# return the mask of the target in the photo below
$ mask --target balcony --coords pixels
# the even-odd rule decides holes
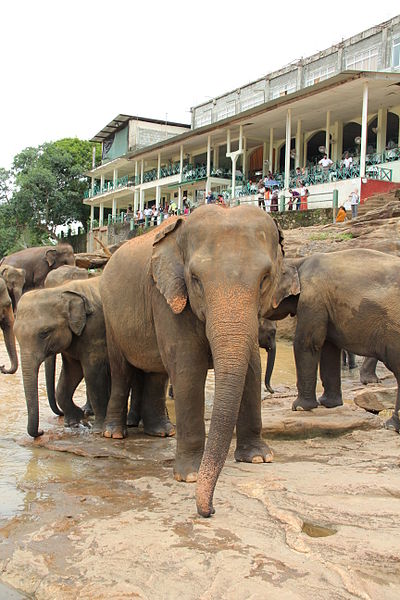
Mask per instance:
[[[124,176],[119,178],[114,181],[109,181],[105,182],[103,186],[97,185],[85,191],[84,198],[87,199],[103,194],[117,191],[124,188],[128,188],[138,184],[139,182],[138,178],[128,176]]]

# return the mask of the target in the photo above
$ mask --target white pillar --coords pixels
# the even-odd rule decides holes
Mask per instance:
[[[182,189],[180,185],[178,188],[178,209],[181,210],[182,210]]]
[[[239,128],[239,146],[238,148],[240,152],[243,148],[243,125],[240,125]]]
[[[377,153],[381,153],[384,152],[386,145],[387,120],[387,108],[379,108],[378,112],[377,125]]]
[[[117,183],[118,175],[118,170],[115,168],[114,167],[113,174],[113,186],[115,190],[115,188]]]
[[[267,144],[265,141],[263,144],[263,148],[262,167],[262,177],[265,177],[266,173],[266,168],[267,152]]]
[[[117,209],[117,201],[114,197],[112,200],[112,217],[114,218],[116,217]]]
[[[138,183],[138,161],[135,161],[135,185],[139,184]]]
[[[94,214],[94,208],[93,203],[90,208],[90,230],[94,229],[93,228]]]
[[[291,143],[291,110],[292,109],[288,108],[286,118],[286,132],[285,155],[285,166],[284,183],[284,187],[286,190],[289,188],[290,172],[290,155],[291,147],[290,149]]]
[[[367,140],[368,118],[368,83],[364,81],[363,88],[362,113],[361,136],[360,159],[360,177],[365,177],[366,157]]]
[[[243,139],[243,147],[242,166],[242,171],[244,180],[247,181],[247,177],[246,173],[247,167],[247,154],[246,156],[247,150],[247,140],[245,136]]]
[[[229,154],[231,151],[231,133],[230,129],[227,129],[227,152],[225,153]]]
[[[234,154],[231,158],[232,164],[232,191],[231,195],[234,200],[235,197],[236,177],[236,164],[237,160],[239,154],[235,153]]]
[[[326,134],[325,143],[326,153],[329,159],[330,157],[330,118],[331,112],[329,109],[326,114]]]
[[[142,211],[143,213],[144,207],[144,190],[142,189],[140,189],[140,211]]]
[[[183,169],[183,146],[181,143],[180,148],[180,174],[182,177]]]
[[[297,128],[295,142],[295,148],[296,152],[295,161],[295,168],[299,167],[302,162],[301,153],[302,155],[302,123],[300,119],[298,119],[297,124]]]
[[[337,131],[336,146],[337,160],[341,160],[343,153],[343,122],[339,120],[337,122]]]
[[[274,172],[274,157],[273,153],[274,137],[274,128],[270,128],[269,145],[269,171]]]
[[[96,146],[94,145],[92,149],[92,166],[93,170],[95,168],[96,158]]]
[[[102,203],[100,203],[99,212],[99,227],[102,227],[104,223],[104,204]]]
[[[214,170],[219,168],[219,148],[218,146],[214,146],[213,151],[213,168]]]
[[[100,182],[100,190],[101,194],[103,192],[104,182],[105,178],[104,180],[104,175],[101,175]]]
[[[139,191],[137,188],[134,192],[134,210],[135,216],[137,212],[139,207]]]
[[[161,153],[158,153],[157,162],[157,179],[160,179],[161,175]]]
[[[141,166],[140,181],[141,185],[143,183],[144,169],[144,160],[141,161]]]
[[[93,177],[91,177],[91,197],[95,196],[94,195],[95,182],[95,178]]]
[[[158,186],[156,188],[156,207],[158,210],[160,206],[161,192],[161,188],[162,187]]]
[[[207,144],[207,177],[210,177],[211,169],[211,137],[212,136],[208,135]]]

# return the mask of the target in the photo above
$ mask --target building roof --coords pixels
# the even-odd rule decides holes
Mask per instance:
[[[111,135],[122,128],[131,120],[150,123],[155,124],[163,125],[167,125],[177,127],[190,128],[190,125],[162,120],[129,115],[123,114],[119,114],[107,125],[100,130],[97,134],[90,139],[91,142],[102,142],[106,139]]]

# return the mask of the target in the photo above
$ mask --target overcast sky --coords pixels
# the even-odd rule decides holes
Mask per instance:
[[[165,119],[190,123],[190,107],[258,78],[296,59],[309,55],[400,13],[398,0],[386,0],[382,3],[341,1],[329,2],[246,0],[203,0],[191,2],[186,0],[155,1],[151,0],[70,0],[66,2],[38,0],[2,0],[0,7],[1,22],[0,45],[2,90],[1,99],[1,125],[0,166],[8,168],[14,155],[26,147],[66,137],[90,138],[118,114],[122,113]]]

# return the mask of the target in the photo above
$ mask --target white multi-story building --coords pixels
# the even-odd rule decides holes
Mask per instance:
[[[395,17],[315,55],[292,64],[238,89],[193,108],[191,126],[123,115],[118,116],[91,139],[102,142],[102,163],[88,173],[92,183],[84,200],[91,208],[91,222],[102,227],[105,223],[105,211],[114,217],[131,203],[135,211],[149,204],[163,205],[174,199],[181,209],[184,196],[195,204],[203,200],[206,189],[234,197],[253,189],[249,181],[271,172],[283,195],[299,183],[298,171],[313,196],[337,189],[341,203],[355,188],[362,197],[372,185],[389,185],[400,180],[400,17]],[[318,168],[318,162],[324,152],[334,161],[329,171]],[[352,168],[345,170],[341,162],[345,150],[354,158]]]

